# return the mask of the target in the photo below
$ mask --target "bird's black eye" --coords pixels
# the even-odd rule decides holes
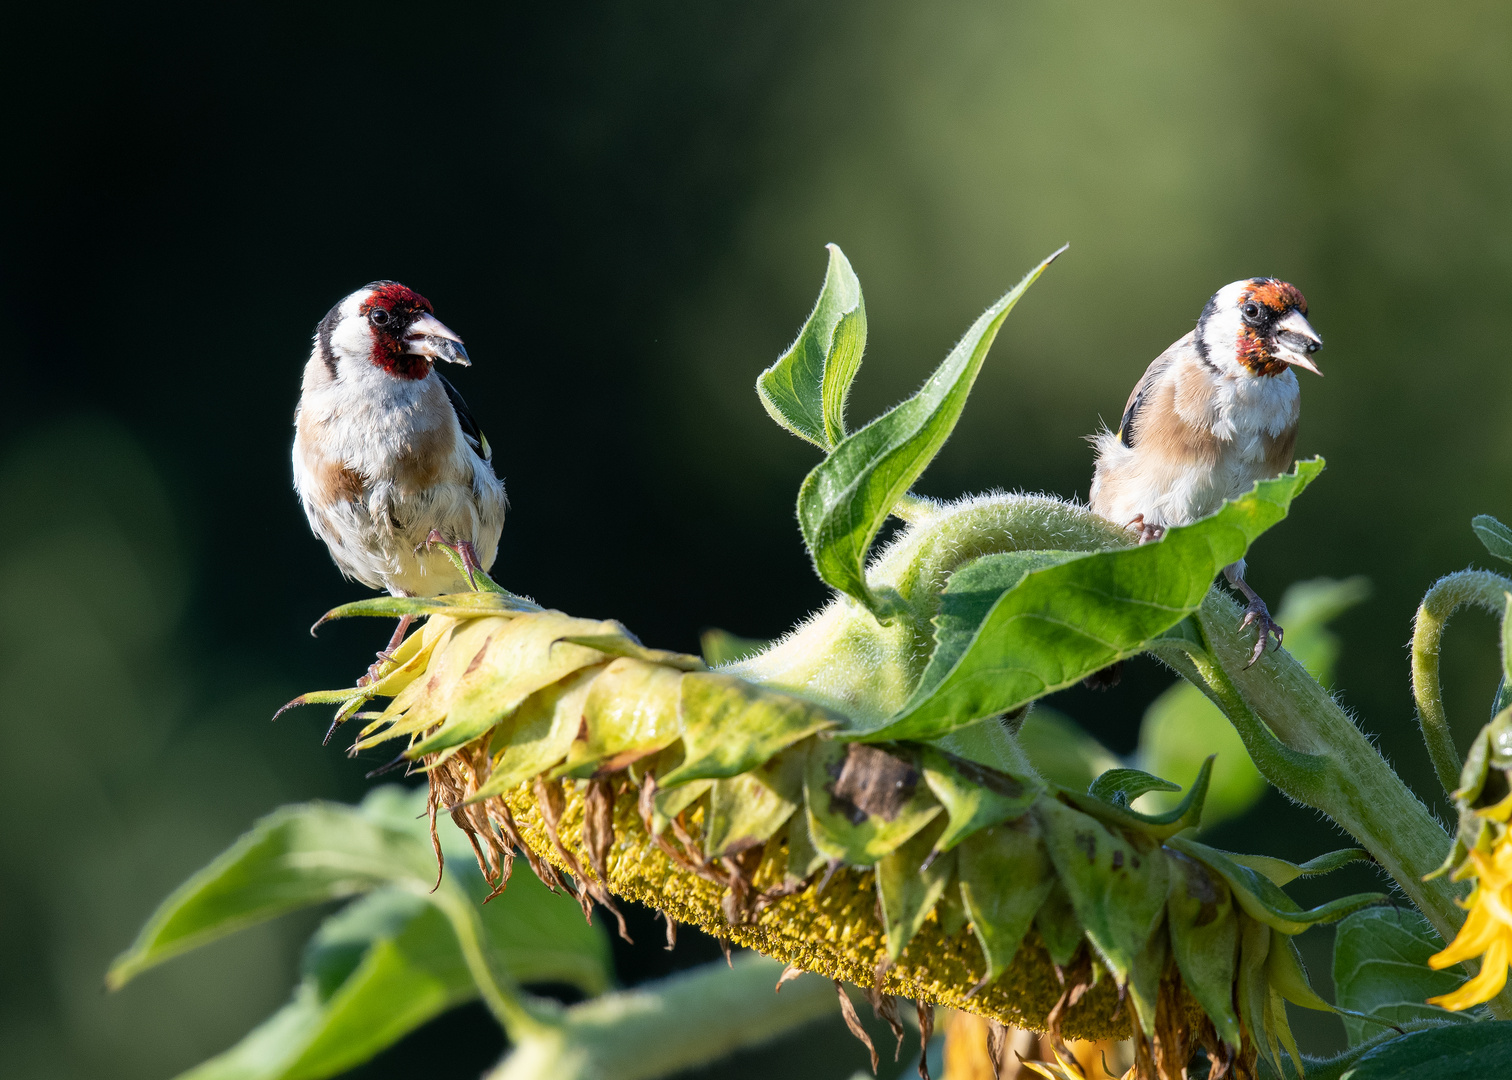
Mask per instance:
[[[384,326],[389,320],[390,316],[388,311],[381,307],[373,307],[369,313],[369,318],[372,323],[377,326]]]
[[[1243,316],[1246,321],[1252,324],[1257,323],[1261,317],[1261,306],[1252,300],[1243,304],[1241,311]]]

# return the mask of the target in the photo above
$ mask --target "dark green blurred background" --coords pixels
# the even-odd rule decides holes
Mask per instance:
[[[1323,381],[1305,375],[1301,453],[1326,455],[1330,471],[1252,555],[1250,581],[1272,598],[1296,578],[1368,574],[1375,597],[1343,620],[1342,698],[1421,794],[1433,795],[1432,775],[1414,731],[1404,649],[1414,603],[1435,576],[1482,557],[1467,522],[1477,511],[1512,517],[1508,312],[1512,301],[1512,10],[1505,3],[808,3],[411,6],[386,4],[32,5],[8,11],[0,312],[8,347],[0,438],[0,601],[4,670],[0,693],[0,1074],[164,1078],[229,1044],[285,998],[308,921],[278,923],[166,966],[107,998],[100,975],[159,899],[263,812],[288,799],[361,796],[368,767],[320,744],[324,715],[268,716],[297,690],[348,682],[388,630],[370,623],[305,632],[320,611],[357,595],[309,534],[289,486],[290,421],[313,325],[338,298],[370,278],[395,277],[427,294],[476,359],[456,380],[488,431],[513,504],[495,574],[510,587],[576,614],[618,617],[654,645],[692,650],[705,626],[770,637],[824,600],[792,519],[793,495],[816,455],[767,420],[750,386],[789,341],[818,292],[827,240],[842,244],[866,288],[871,345],[850,409],[862,421],[913,389],[979,311],[1060,242],[1073,245],[1009,320],[955,436],[920,486],[933,496],[1004,486],[1086,497],[1091,455],[1082,437],[1116,415],[1146,363],[1190,327],[1209,293],[1240,276],[1280,275],[1302,288],[1324,338]],[[499,1042],[477,1010],[449,1018],[361,1075],[427,1075],[476,1076]],[[1473,615],[1448,640],[1447,700],[1462,743],[1483,719],[1495,679],[1490,624]],[[1304,857],[1338,844],[1327,824],[1273,796],[1219,839],[1252,850]],[[1145,662],[1111,695],[1065,694],[1058,703],[1117,750],[1130,750],[1141,708],[1169,678]],[[744,1063],[744,1074],[846,1076],[864,1056],[829,1029]],[[665,966],[650,947],[618,954],[627,983]],[[1372,884],[1364,871],[1293,889],[1300,899]],[[1341,1038],[1326,1019],[1304,1029],[1314,1050]],[[1326,933],[1306,951],[1326,988]],[[711,946],[688,940],[672,963],[706,959]]]

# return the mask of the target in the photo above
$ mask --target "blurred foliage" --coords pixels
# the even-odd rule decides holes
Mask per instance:
[[[201,651],[186,637],[182,622],[193,560],[167,491],[138,446],[114,422],[94,417],[44,431],[0,460],[0,499],[10,509],[0,533],[0,641],[10,672],[0,711],[5,767],[0,810],[14,825],[0,832],[0,914],[5,982],[0,1010],[0,1072],[17,1076],[163,1076],[220,1048],[285,994],[300,926],[262,928],[150,978],[101,1007],[105,968],[163,894],[268,807],[299,792],[337,787],[327,763],[308,752],[309,731],[268,728],[267,701],[287,691],[285,685],[251,666]],[[55,741],[57,760],[39,765],[38,738]]]
[[[788,511],[814,452],[774,428],[751,397],[751,380],[792,341],[829,241],[841,243],[868,284],[870,353],[850,409],[870,417],[900,398],[1027,261],[1069,239],[1072,249],[1015,315],[925,489],[942,495],[1003,485],[1086,493],[1092,456],[1080,438],[1115,413],[1146,363],[1189,328],[1209,293],[1239,276],[1277,273],[1301,287],[1328,346],[1305,393],[1300,453],[1330,460],[1314,494],[1254,552],[1249,579],[1269,598],[1289,581],[1365,574],[1377,593],[1340,620],[1339,691],[1425,800],[1440,799],[1413,727],[1400,649],[1421,590],[1446,567],[1487,558],[1462,524],[1473,513],[1512,514],[1512,385],[1500,307],[1512,284],[1512,8],[1482,0],[1449,8],[1389,0],[1234,5],[840,4],[788,3],[752,6],[600,4],[571,10],[458,4],[424,14],[425,56],[446,56],[446,78],[394,80],[417,63],[411,7],[381,4],[240,8],[22,6],[9,25],[28,46],[4,70],[16,167],[4,175],[0,316],[12,328],[0,551],[1,634],[18,679],[0,704],[9,817],[0,890],[0,1072],[40,1076],[162,1076],[227,1044],[284,998],[300,930],[275,923],[162,969],[100,1005],[99,976],[161,895],[279,801],[360,793],[365,764],[310,753],[310,727],[263,719],[290,694],[372,651],[358,633],[303,638],[308,612],[360,593],[337,578],[288,493],[289,418],[310,330],[329,304],[362,280],[398,276],[431,296],[477,358],[461,388],[489,430],[515,506],[500,555],[511,585],[566,610],[613,612],[652,640],[691,650],[705,625],[771,637],[823,597]],[[1107,696],[1068,692],[1056,704],[1119,754],[1133,752],[1141,714],[1170,678],[1146,663]],[[1463,746],[1480,725],[1498,667],[1492,636],[1470,616],[1444,660],[1449,715]],[[1313,817],[1273,795],[1242,822],[1247,847],[1308,855],[1334,839]],[[347,146],[370,147],[375,112],[397,140],[442,149],[449,167],[395,170],[384,200]],[[29,754],[40,725],[70,735],[67,766],[38,770]],[[564,527],[589,499],[609,529]]]

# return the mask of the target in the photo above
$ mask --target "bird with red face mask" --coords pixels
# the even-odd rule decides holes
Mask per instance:
[[[1097,461],[1090,493],[1090,509],[1114,523],[1138,531],[1142,542],[1158,539],[1167,527],[1183,525],[1215,512],[1224,502],[1249,490],[1257,480],[1278,476],[1291,465],[1300,411],[1300,390],[1294,366],[1321,375],[1311,357],[1323,343],[1306,318],[1307,302],[1296,287],[1272,278],[1253,278],[1228,284],[1209,300],[1194,329],[1153,361],[1129,397],[1118,429],[1092,436]],[[1248,600],[1242,626],[1258,625],[1259,634],[1250,663],[1257,661],[1273,634],[1279,649],[1283,633],[1256,592],[1244,581],[1245,561],[1225,567],[1224,576]]]
[[[342,575],[398,596],[428,596],[467,589],[472,583],[432,541],[439,539],[459,552],[467,569],[490,567],[495,558],[507,506],[503,485],[492,469],[490,447],[460,394],[435,368],[436,361],[471,364],[460,337],[436,318],[429,300],[395,281],[376,281],[348,295],[318,324],[296,414],[293,453],[294,483],[313,532],[326,544]],[[390,646],[396,646],[408,623],[405,619]]]

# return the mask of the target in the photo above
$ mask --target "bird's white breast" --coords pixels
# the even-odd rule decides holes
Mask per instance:
[[[345,574],[371,586],[405,594],[428,595],[465,587],[442,552],[415,552],[433,528],[450,542],[473,542],[483,567],[493,564],[506,506],[503,487],[489,466],[468,445],[446,392],[433,371],[422,379],[400,379],[368,363],[341,362],[333,376],[318,355],[307,366],[294,447],[294,479],[312,526]],[[333,472],[342,478],[341,485],[331,482]]]
[[[1126,446],[1114,434],[1105,432],[1095,440],[1098,456],[1091,495],[1092,509],[1117,524],[1126,525],[1138,519],[1147,524],[1163,527],[1186,524],[1211,513],[1277,470],[1267,456],[1279,437],[1297,424],[1300,400],[1298,382],[1290,370],[1269,378],[1218,373],[1191,356],[1181,358],[1164,369],[1159,382],[1166,384],[1149,388],[1150,409],[1173,409],[1182,423],[1177,429],[1146,413],[1135,427],[1135,446]],[[1189,434],[1179,439],[1159,437],[1176,429]]]

